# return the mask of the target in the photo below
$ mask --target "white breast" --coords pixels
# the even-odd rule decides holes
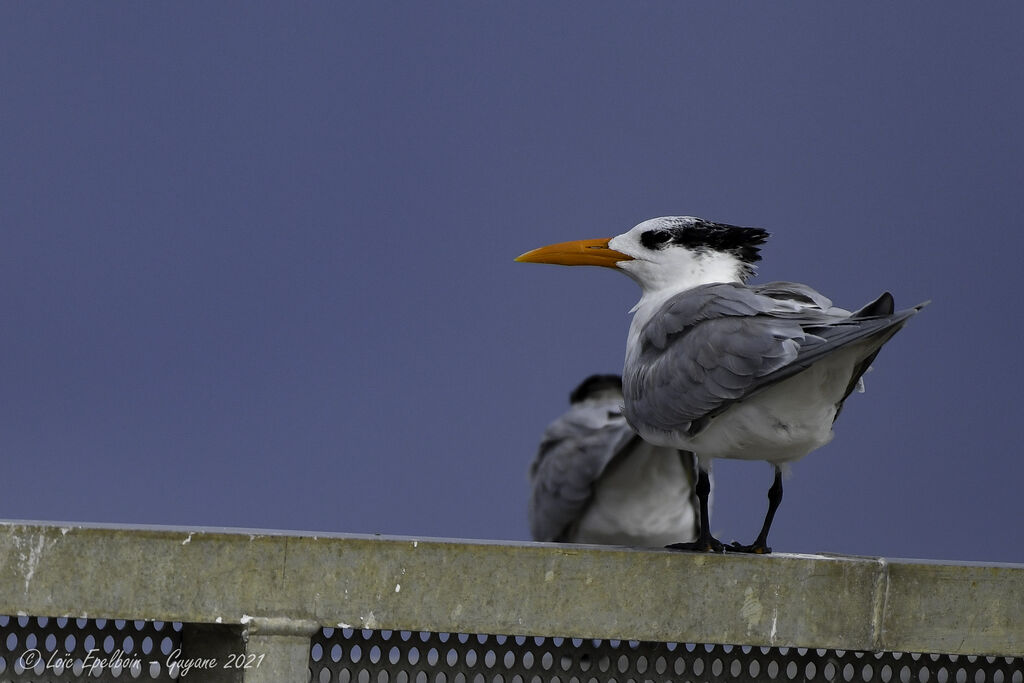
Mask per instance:
[[[695,511],[691,502],[691,483],[682,466],[678,451],[642,443],[628,455],[610,464],[596,485],[592,501],[572,531],[572,541],[586,543],[658,547],[677,542],[693,540],[695,531]]]

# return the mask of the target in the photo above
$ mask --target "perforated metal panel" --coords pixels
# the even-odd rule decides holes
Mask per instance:
[[[313,636],[309,679],[314,683],[639,683],[648,681],[701,682],[757,682],[788,683],[793,681],[911,683],[1024,683],[1024,659],[1014,658],[851,652],[797,648],[757,648],[733,646],[609,641],[432,633],[421,633],[336,629],[326,629]]]
[[[176,681],[177,672],[172,654],[181,644],[182,625],[164,622],[34,617],[14,617],[0,616],[0,683],[8,681]]]

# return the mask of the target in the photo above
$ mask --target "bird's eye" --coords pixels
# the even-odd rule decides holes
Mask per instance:
[[[659,248],[670,240],[673,236],[668,231],[660,230],[655,230],[651,231],[645,232],[641,235],[641,242],[644,247],[651,249],[655,249]]]

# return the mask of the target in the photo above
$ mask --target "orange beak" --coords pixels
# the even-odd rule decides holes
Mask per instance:
[[[591,265],[607,267],[616,267],[618,262],[632,260],[632,257],[609,248],[608,245],[610,238],[571,241],[545,246],[525,253],[515,259],[516,262],[543,263],[572,266],[581,265]]]

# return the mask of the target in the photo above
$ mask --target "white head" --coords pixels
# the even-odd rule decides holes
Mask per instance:
[[[563,243],[541,248],[520,256],[516,261],[553,263],[565,265],[599,265],[619,269],[635,280],[647,294],[666,291],[682,291],[698,285],[715,282],[743,282],[753,274],[756,262],[760,260],[759,249],[769,235],[761,228],[738,227],[687,216],[674,216],[650,219],[639,224],[627,232],[609,240],[587,240]]]

